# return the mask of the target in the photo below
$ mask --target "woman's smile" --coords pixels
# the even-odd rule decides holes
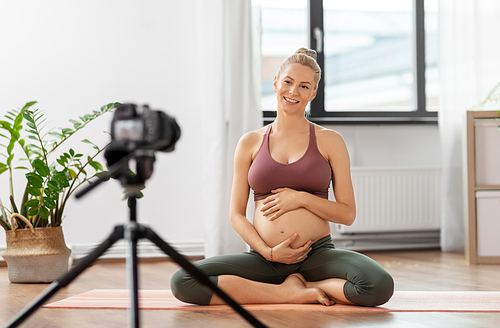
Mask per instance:
[[[300,103],[298,102],[300,101],[296,100],[286,97],[284,97],[284,100],[289,103],[294,104]]]

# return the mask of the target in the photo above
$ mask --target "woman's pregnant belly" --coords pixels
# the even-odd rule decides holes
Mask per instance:
[[[253,222],[254,226],[261,237],[271,248],[281,243],[295,233],[299,234],[290,247],[295,248],[300,247],[310,240],[314,242],[327,235],[330,234],[330,227],[329,222],[321,218],[304,208],[300,208],[292,211],[287,212],[273,221],[269,221],[269,218],[263,216],[261,211],[263,200],[256,202],[255,212]]]

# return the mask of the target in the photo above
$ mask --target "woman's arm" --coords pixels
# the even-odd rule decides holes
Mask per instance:
[[[305,192],[296,191],[288,188],[280,188],[272,191],[274,195],[267,197],[262,208],[263,215],[267,217],[272,221],[288,211],[302,207],[306,209],[325,220],[346,225],[351,225],[354,221],[356,214],[356,209],[350,169],[350,162],[347,148],[343,139],[339,134],[333,131],[324,129],[317,132],[318,146],[321,152],[326,155],[332,169],[332,173],[333,189],[335,197],[335,201],[331,201]]]
[[[248,184],[248,172],[251,165],[254,154],[258,149],[262,136],[257,133],[250,133],[243,136],[238,143],[235,153],[233,180],[230,207],[230,217],[231,225],[247,244],[269,261],[291,264],[304,260],[310,250],[311,241],[299,248],[293,249],[289,246],[297,237],[297,233],[291,236],[280,244],[271,248],[261,237],[255,228],[249,221],[246,216],[247,205],[250,192],[250,188]]]
[[[248,174],[254,155],[255,148],[258,143],[259,135],[255,131],[244,135],[239,141],[236,148],[234,159],[234,165],[233,180],[230,205],[230,221],[232,226],[248,245],[264,256],[264,254],[270,254],[270,248],[262,239],[254,227],[246,217],[247,204],[250,192],[250,188],[248,184]],[[269,260],[271,258],[265,257]]]

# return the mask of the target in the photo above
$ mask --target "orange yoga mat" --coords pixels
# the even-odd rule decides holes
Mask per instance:
[[[302,310],[313,311],[371,311],[396,312],[500,312],[500,291],[396,291],[389,302],[379,307],[368,307],[341,305],[325,306],[317,304],[271,304],[243,305],[246,310],[291,310],[298,311]],[[108,309],[126,309],[129,305],[129,291],[125,289],[96,289],[45,305],[46,308],[77,308]],[[139,309],[147,309],[204,310],[226,310],[231,309],[228,305],[212,306],[201,306],[186,304],[174,298],[170,290],[139,290]]]

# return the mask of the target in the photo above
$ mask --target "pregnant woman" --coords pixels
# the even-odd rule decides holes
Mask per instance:
[[[194,263],[214,283],[240,304],[299,303],[320,303],[327,306],[337,303],[370,306],[380,305],[388,301],[393,294],[394,284],[392,277],[377,263],[365,255],[352,251],[335,249],[330,236],[330,223],[350,225],[354,222],[356,213],[349,157],[343,138],[337,132],[315,125],[306,119],[306,105],[315,97],[321,73],[314,50],[301,48],[282,63],[274,81],[274,88],[277,98],[277,117],[272,124],[244,135],[240,140],[235,152],[233,185],[230,209],[230,218],[232,226],[250,247],[250,252],[212,257]],[[185,302],[203,305],[224,304],[221,299],[182,269],[172,275],[171,288],[176,297]],[[245,215],[251,188],[254,194],[255,212],[252,223]],[[327,199],[331,182],[335,200]]]

